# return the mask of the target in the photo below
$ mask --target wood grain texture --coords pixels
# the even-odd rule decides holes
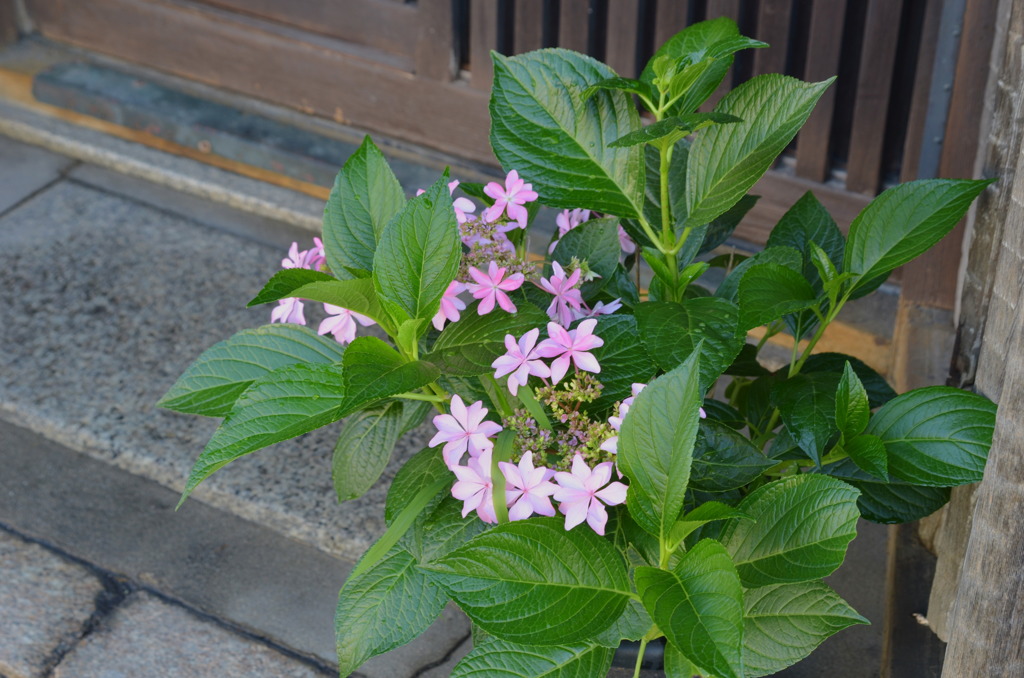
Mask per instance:
[[[769,47],[754,50],[754,60],[753,71],[755,75],[767,73],[786,73],[787,55],[789,44],[793,5],[792,0],[761,0],[759,4],[757,26],[754,37],[769,44]]]
[[[741,9],[741,0],[707,0],[706,11],[706,19],[712,19],[720,17],[728,17],[739,24]],[[714,106],[727,92],[733,88],[734,70],[730,70],[720,85],[704,104],[699,109],[703,111],[713,110]]]
[[[846,0],[815,0],[811,10],[811,19],[804,79],[814,83],[836,75],[838,71],[842,40],[836,36],[842,36],[846,10]],[[796,174],[803,178],[818,182],[826,181],[830,171],[830,143],[835,105],[835,84],[823,94],[797,139],[796,154]]]
[[[457,76],[457,67],[454,46],[452,4],[450,0],[418,0],[416,7],[418,29],[415,38],[416,49],[415,56],[415,71],[417,75],[441,82],[449,82]]]
[[[558,43],[560,47],[583,53],[587,53],[589,26],[591,7],[590,0],[560,0],[559,7],[559,28]]]
[[[686,26],[689,12],[688,7],[689,3],[685,0],[662,0],[656,3],[655,12],[654,41],[654,49],[658,48]]]
[[[474,89],[489,93],[493,79],[493,68],[489,51],[497,49],[498,37],[498,4],[492,0],[470,0],[469,13],[469,55],[471,75],[470,83]]]
[[[544,0],[516,0],[514,7],[515,14],[514,19],[514,31],[513,35],[514,53],[518,54],[542,48],[543,42]]]
[[[880,170],[895,59],[903,0],[869,0],[858,79],[856,102],[854,109],[846,184],[847,190],[873,195],[877,192],[880,181]]]
[[[14,0],[0,0],[0,46],[10,44],[16,41],[18,37],[18,29],[14,4]]]
[[[639,0],[616,0],[608,4],[605,62],[621,77],[634,78],[639,75],[636,57],[639,25]]]
[[[942,2],[929,2],[923,20],[910,108],[907,125],[908,132],[904,144],[900,180],[904,182],[919,178],[919,166],[923,143],[924,127],[928,112],[928,103],[938,38],[942,15]]]

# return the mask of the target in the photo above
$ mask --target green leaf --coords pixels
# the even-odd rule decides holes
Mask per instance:
[[[697,253],[704,254],[713,250],[727,241],[744,217],[756,204],[761,197],[757,195],[747,194],[724,213],[710,222]]]
[[[294,291],[306,285],[318,282],[332,282],[337,280],[330,274],[309,269],[293,268],[279,270],[264,286],[254,299],[247,303],[247,308],[262,304],[296,296]]]
[[[451,678],[589,678],[606,675],[610,667],[614,650],[594,644],[582,643],[572,645],[526,646],[495,639],[489,639],[475,648],[458,663],[451,673]]]
[[[897,397],[882,407],[871,419],[865,432],[878,436],[884,444],[888,455],[888,470],[895,477],[917,485],[944,487],[981,481],[994,430],[996,405],[982,396],[946,386],[932,386],[911,391]]]
[[[801,273],[781,265],[769,263],[751,266],[742,279],[739,286],[739,299],[741,312],[740,329],[744,331],[767,324],[788,314],[815,306],[817,295]]]
[[[814,581],[802,583],[773,585],[745,591],[744,657],[746,674],[749,678],[771,675],[805,658],[828,637],[852,625],[869,623],[824,583]]]
[[[311,431],[338,420],[380,399],[420,387],[435,380],[439,374],[435,366],[422,362],[406,362],[392,349],[380,340],[372,337],[359,337],[346,350],[341,365],[293,365],[279,369],[255,381],[240,397],[231,412],[214,434],[192,469],[181,502],[185,499],[200,482],[234,459],[270,445]]]
[[[490,107],[492,125],[490,139],[496,157],[506,170],[515,168],[530,182],[548,206],[571,209],[582,207],[622,217],[638,217],[643,210],[643,147],[610,148],[608,142],[640,128],[640,120],[631,97],[619,91],[601,90],[588,99],[584,95],[587,88],[616,75],[608,67],[589,57],[561,49],[545,49],[513,57],[505,57],[493,52],[494,78]],[[558,157],[558,162],[552,164],[551,157]]]
[[[820,282],[814,260],[812,244],[824,251],[829,262],[835,267],[840,266],[842,262],[845,240],[836,223],[826,208],[809,190],[786,212],[773,229],[766,244],[767,248],[783,246],[790,247],[801,253],[803,264],[801,269],[806,277],[816,289]]]
[[[279,368],[301,363],[330,364],[340,362],[344,353],[344,347],[333,340],[322,338],[306,327],[290,324],[271,324],[259,328],[244,330],[208,349],[194,361],[156,405],[183,413],[220,417],[227,416],[238,397],[257,379]]]
[[[844,367],[843,375],[839,382],[836,397],[835,421],[838,428],[845,436],[852,437],[862,433],[867,426],[870,416],[870,406],[865,388],[848,361]]]
[[[603,387],[600,398],[584,406],[589,412],[598,413],[610,410],[615,403],[629,397],[633,383],[647,383],[652,379],[657,371],[657,367],[640,341],[635,318],[628,315],[614,314],[599,317],[594,333],[603,339],[603,345],[591,351],[601,368],[600,374],[596,375]]]
[[[861,296],[877,288],[892,270],[910,261],[930,248],[949,232],[966,212],[973,200],[995,179],[985,180],[929,179],[904,183],[886,190],[871,202],[851,223],[842,269],[858,276],[854,297]]]
[[[575,256],[579,261],[586,261],[590,269],[602,277],[582,285],[583,298],[590,299],[613,276],[619,263],[620,246],[618,234],[618,218],[601,218],[588,221],[571,230],[560,239],[551,255],[551,261],[557,261],[565,268]],[[549,264],[545,268],[546,275],[551,275],[551,268]]]
[[[332,475],[335,491],[340,502],[360,497],[377,481],[390,460],[393,448],[401,436],[422,422],[430,408],[429,403],[406,401],[391,401],[379,406],[352,414],[345,421],[334,449],[332,464]]]
[[[431,585],[426,574],[417,567],[414,557],[403,549],[396,547],[370,569],[347,579],[340,592],[335,620],[335,633],[340,676],[347,676],[369,658],[409,642],[425,631],[442,612],[447,601],[443,591]]]
[[[452,474],[444,462],[439,448],[425,448],[409,459],[397,472],[388,490],[385,505],[385,520],[388,525],[392,524],[401,512],[413,502],[415,497],[423,487],[433,485],[452,478]],[[436,499],[428,506],[428,510],[434,509],[441,499]]]
[[[249,307],[285,298],[295,297],[342,307],[370,317],[387,329],[390,325],[378,302],[372,281],[365,279],[337,280],[326,274],[300,269],[286,269],[275,274],[258,295],[248,305]],[[315,278],[307,274],[316,274]]]
[[[682,303],[662,302],[641,303],[636,307],[635,312],[641,339],[649,354],[663,370],[668,371],[676,367],[692,354],[699,342],[703,341],[700,363],[701,371],[701,393],[705,391],[734,360],[745,342],[743,335],[738,332],[739,310],[733,303],[719,298],[707,297],[686,300]]]
[[[664,651],[664,670],[667,678],[693,678],[693,676],[700,675],[701,670],[682,654],[682,652],[670,644],[666,644]]]
[[[735,508],[717,501],[707,501],[686,514],[676,522],[671,531],[669,542],[673,547],[679,544],[696,529],[708,523],[727,519],[749,517],[741,511]]]
[[[768,458],[742,434],[725,424],[710,420],[703,420],[695,447],[690,482],[691,488],[711,492],[721,492],[742,487],[760,477],[765,470],[774,466],[776,462]]]
[[[617,648],[621,645],[623,640],[639,641],[650,629],[653,622],[640,601],[636,599],[630,599],[622,614],[609,629],[595,636],[594,640],[597,644],[611,648]],[[633,555],[639,558],[639,553],[633,550]]]
[[[383,155],[367,135],[357,151],[351,155],[337,176],[325,207],[323,221],[323,238],[325,254],[329,268],[339,278],[355,277],[350,271],[355,270],[365,272],[360,277],[369,277],[378,241],[386,225],[406,203],[402,188]]]
[[[561,518],[534,518],[500,525],[477,536],[448,555],[424,567],[431,572],[431,579],[446,589],[475,624],[487,632],[509,641],[530,644],[554,645],[584,641],[608,628],[622,612],[631,594],[625,562],[616,547],[587,527],[566,531]]]
[[[584,100],[588,99],[601,90],[615,90],[646,97],[650,102],[657,98],[653,90],[649,84],[637,80],[620,77],[612,77],[601,81],[589,87],[584,91],[583,96]]]
[[[626,147],[646,143],[650,143],[674,134],[678,139],[715,124],[723,124],[739,122],[742,120],[731,115],[711,112],[709,113],[696,113],[680,116],[669,117],[643,127],[639,130],[629,133],[610,143],[611,147]]]
[[[781,419],[794,440],[813,462],[819,464],[829,441],[837,429],[835,420],[837,380],[835,375],[827,373],[815,373],[811,374],[799,374],[778,384],[772,391],[772,400],[779,409]]]
[[[805,83],[783,75],[769,74],[754,77],[728,93],[715,108],[716,112],[738,116],[742,122],[708,128],[698,135],[691,147],[687,180],[687,224],[694,226],[706,224],[729,209],[755,184],[797,133],[832,80],[816,83]]]
[[[756,345],[745,343],[734,362],[728,368],[725,373],[733,376],[756,377],[770,374],[769,370],[760,364],[758,357],[758,350]]]
[[[696,352],[678,367],[654,380],[637,395],[627,417],[623,419],[618,444],[618,465],[630,479],[627,504],[630,514],[640,526],[665,542],[682,511],[689,480],[694,445],[698,430],[699,408],[703,399],[698,389],[699,357]]]
[[[765,264],[777,264],[795,270],[800,269],[801,255],[797,250],[789,247],[780,246],[763,250],[750,257],[744,259],[732,269],[716,290],[715,296],[738,304],[739,298],[739,287],[742,279],[749,270],[756,265]]]
[[[450,488],[446,486],[443,491],[441,501],[432,509],[421,514],[423,519],[421,524],[415,524],[406,536],[404,542],[421,564],[431,562],[450,553],[490,527],[473,512],[464,518],[462,514],[463,502],[450,496]]]
[[[721,540],[731,555],[745,587],[752,588],[779,583],[793,583],[823,578],[837,569],[844,559],[847,545],[856,535],[858,490],[839,480],[824,475],[804,474],[774,481],[753,491],[737,506],[754,520],[735,520],[728,523],[722,533]]]
[[[884,444],[879,437],[869,434],[857,435],[845,442],[844,449],[856,465],[863,470],[883,480],[889,480],[888,467],[888,455]]]
[[[517,340],[531,329],[544,327],[548,320],[547,315],[531,304],[521,304],[516,314],[496,312],[481,316],[476,312],[477,304],[473,304],[463,312],[460,321],[448,324],[438,337],[425,359],[438,366],[448,376],[476,376],[493,372],[491,364],[495,359],[506,352],[504,341],[506,335],[511,333]]]
[[[853,459],[846,459],[828,466],[823,470],[831,475],[841,478],[862,492],[858,502],[858,508],[865,519],[882,524],[899,524],[918,520],[933,513],[947,503],[950,497],[950,488],[923,487],[899,481],[886,482],[857,467]]]
[[[714,540],[702,540],[683,556],[672,572],[644,566],[636,569],[635,579],[638,591],[653,619],[670,643],[705,671],[726,678],[742,678],[744,674],[742,655],[743,641],[743,591],[736,568],[723,546]]]
[[[397,325],[408,319],[431,319],[436,313],[444,292],[457,275],[462,255],[462,244],[448,187],[448,171],[423,194],[411,200],[397,213],[380,236],[373,263],[373,285],[381,304]]]
[[[801,373],[806,374],[824,372],[829,372],[839,376],[845,371],[845,364],[849,363],[865,389],[871,408],[880,407],[890,400],[896,397],[896,393],[880,374],[860,360],[849,355],[838,353],[815,353],[804,363]]]

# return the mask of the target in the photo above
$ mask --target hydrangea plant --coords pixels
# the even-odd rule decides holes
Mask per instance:
[[[322,240],[304,252],[296,244],[252,304],[276,303],[270,325],[240,332],[202,354],[160,402],[165,408],[224,419],[191,471],[182,501],[210,474],[243,455],[344,419],[332,466],[339,499],[358,497],[379,479],[400,436],[427,420],[434,436],[393,478],[385,509],[387,531],[363,556],[340,592],[336,626],[341,675],[424,632],[452,599],[473,621],[476,644],[452,675],[591,677],[606,674],[615,648],[626,639],[646,644],[664,636],[667,676],[738,678],[770,675],[802,659],[829,635],[865,620],[821,580],[841,565],[860,516],[883,524],[916,520],[945,504],[952,486],[981,480],[994,425],[995,405],[977,395],[937,385],[897,395],[880,375],[855,357],[813,350],[845,304],[878,288],[891,271],[921,254],[952,229],[987,181],[923,180],[893,187],[872,200],[844,233],[811,192],[782,216],[761,253],[709,257],[758,199],[748,193],[794,137],[831,81],[807,83],[781,75],[756,76],[725,95],[710,112],[698,112],[726,75],[737,51],[766,45],[742,36],[729,19],[691,25],[659,49],[637,80],[623,78],[592,58],[559,48],[494,59],[491,143],[508,177],[484,186],[458,183],[445,174],[410,200],[369,137],[339,173],[325,210]],[[794,339],[789,364],[771,371],[757,357],[767,338],[783,331]],[[551,242],[527,248],[540,204],[559,209]],[[323,303],[327,316],[315,331],[304,326],[305,302]],[[374,323],[390,340],[356,335]],[[653,276],[645,291],[638,284],[642,264]],[[759,342],[747,342],[748,333],[762,326]]]

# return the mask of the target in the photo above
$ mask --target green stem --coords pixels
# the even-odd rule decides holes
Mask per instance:
[[[492,500],[496,516],[499,524],[509,523],[507,503],[505,497],[505,479],[498,462],[510,461],[515,433],[509,430],[505,430],[500,433],[493,449],[491,466]]]
[[[645,636],[641,641],[635,666],[633,676],[633,678],[639,678],[643,659],[648,641]]]
[[[430,394],[406,392],[406,393],[397,394],[392,397],[411,400],[431,402],[434,403],[447,403],[447,398],[435,394],[435,395]]]

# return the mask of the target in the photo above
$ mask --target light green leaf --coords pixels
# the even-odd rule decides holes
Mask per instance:
[[[701,670],[685,657],[681,651],[671,644],[666,644],[664,652],[664,669],[667,678],[691,678],[700,674]]]
[[[536,328],[544,328],[548,320],[547,315],[531,304],[521,304],[516,314],[495,312],[481,316],[476,312],[477,304],[472,304],[463,312],[459,321],[447,325],[438,337],[425,359],[438,366],[448,376],[475,376],[494,372],[491,364],[495,359],[506,352],[504,341],[506,335],[511,334],[517,340],[530,330]]]
[[[365,279],[337,280],[326,274],[300,269],[286,269],[276,273],[257,296],[247,305],[250,307],[279,299],[295,297],[342,307],[369,317],[387,329],[390,325],[378,302],[372,281]]]
[[[704,670],[722,678],[742,678],[744,674],[742,655],[743,639],[743,591],[737,571],[724,547],[714,540],[703,540],[685,553],[672,571],[638,566],[635,575],[637,589],[652,618],[671,644]]]
[[[553,645],[584,641],[607,629],[622,612],[631,594],[625,562],[620,552],[610,543],[587,527],[566,531],[562,518],[534,518],[500,525],[475,537],[459,549],[424,567],[431,572],[431,579],[445,588],[475,624],[487,632],[512,642]]]
[[[448,187],[448,171],[423,194],[411,200],[395,216],[385,228],[379,239],[373,263],[373,285],[381,305],[398,326],[407,319],[431,319],[436,313],[444,292],[457,275],[462,255],[461,240]]]
[[[844,559],[847,545],[856,536],[856,522],[859,515],[856,504],[860,491],[841,481],[824,475],[804,474],[774,481],[750,493],[737,507],[754,520],[735,520],[726,524],[720,539],[731,555],[745,587],[752,588],[779,583],[793,583],[823,578],[837,569]]]
[[[835,419],[838,428],[846,437],[853,437],[863,432],[867,425],[870,417],[870,406],[865,388],[848,361],[844,367],[843,375],[839,382],[835,401],[836,405]]]
[[[323,221],[323,238],[325,254],[329,268],[337,277],[343,279],[353,277],[352,270],[362,271],[358,277],[369,277],[377,244],[385,226],[406,203],[402,188],[385,159],[370,137],[366,136],[357,151],[351,155],[337,176],[325,207]]]
[[[455,666],[451,678],[590,678],[607,675],[614,651],[595,644],[582,643],[571,645],[526,646],[495,639],[489,639],[475,648]]]
[[[609,142],[640,128],[640,120],[631,98],[620,91],[601,90],[588,99],[584,95],[588,88],[616,75],[611,69],[592,58],[562,49],[546,49],[507,58],[493,52],[494,78],[490,108],[492,124],[490,139],[496,157],[506,170],[517,169],[541,196],[547,206],[572,209],[582,207],[622,217],[638,217],[643,210],[643,147],[611,148]],[[557,155],[558,163],[549,161]]]
[[[734,205],[758,180],[797,133],[832,80],[816,83],[805,83],[784,75],[771,74],[757,76],[735,88],[720,101],[715,111],[740,117],[742,122],[708,128],[698,135],[691,147],[687,176],[687,224],[697,226],[708,223]]]
[[[739,284],[740,320],[740,329],[744,331],[767,324],[784,316],[814,306],[817,300],[817,294],[801,273],[781,265],[770,263],[765,263],[750,267]]]
[[[347,676],[369,658],[409,642],[425,631],[442,612],[447,601],[443,591],[431,585],[426,574],[419,569],[413,556],[400,547],[395,547],[373,566],[360,574],[349,577],[340,591],[335,620],[335,633],[340,676]]]
[[[944,386],[934,386],[914,390],[896,397],[876,412],[865,432],[878,436],[884,444],[888,455],[888,471],[895,477],[917,485],[945,487],[981,481],[994,430],[996,406],[983,396]]]
[[[306,327],[290,324],[274,324],[242,331],[208,349],[194,361],[156,405],[179,412],[216,417],[227,416],[238,397],[257,379],[279,368],[301,363],[330,364],[340,362],[344,353],[344,347],[333,340],[322,338]]]
[[[910,261],[934,245],[951,230],[966,212],[973,200],[994,180],[929,179],[904,183],[886,190],[871,202],[851,223],[842,269],[859,276],[854,296],[862,296],[878,287],[892,270]]]
[[[699,408],[703,399],[698,389],[699,357],[696,352],[681,365],[651,382],[635,399],[628,414],[623,420],[618,443],[618,465],[630,479],[627,504],[631,516],[648,532],[666,541],[682,511],[689,480],[694,444],[698,430]]]
[[[744,659],[748,678],[772,675],[808,656],[816,647],[833,634],[855,624],[869,624],[868,620],[858,614],[830,588],[820,581],[774,585],[745,591]]]

